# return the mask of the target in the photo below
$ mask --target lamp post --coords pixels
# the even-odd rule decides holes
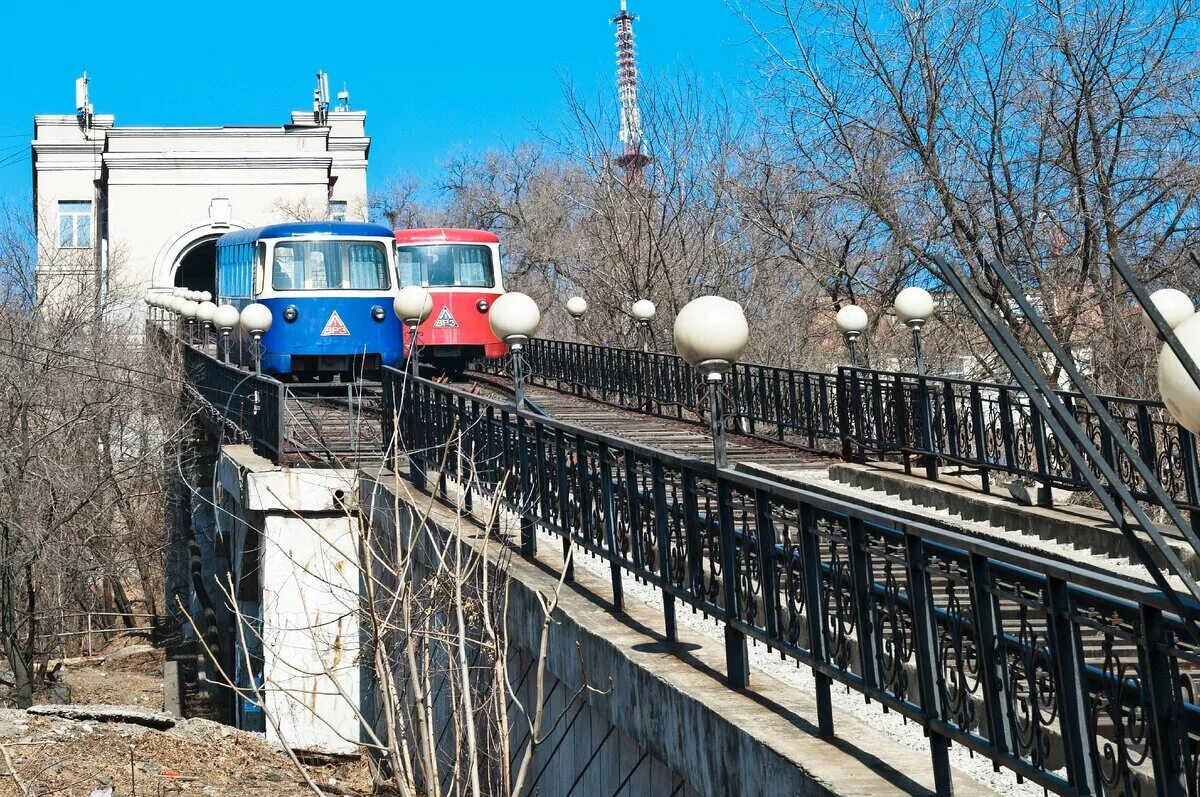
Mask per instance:
[[[650,328],[650,323],[656,313],[656,305],[648,300],[642,299],[633,303],[631,311],[636,323],[644,352],[650,352],[653,340]]]
[[[215,304],[210,301],[206,300],[199,303],[197,308],[196,319],[201,324],[202,336],[202,346],[207,347],[209,340],[209,333],[213,323],[213,318],[217,308]]]
[[[229,348],[229,337],[233,329],[239,325],[240,315],[237,308],[227,303],[216,307],[211,321],[218,331],[223,342],[224,358],[225,365],[230,363]]]
[[[917,387],[917,400],[919,404],[921,430],[927,452],[924,459],[927,478],[936,479],[938,474],[937,458],[934,452],[935,444],[933,430],[933,420],[928,389],[924,378],[925,372],[921,331],[924,324],[932,314],[934,307],[933,297],[924,288],[910,287],[903,290],[895,297],[894,308],[897,318],[911,330],[915,357],[915,367],[918,378]],[[908,468],[908,457],[905,455],[905,467]]]
[[[924,324],[933,313],[934,303],[932,296],[925,289],[918,287],[910,287],[903,290],[895,297],[894,308],[898,319],[911,330],[916,362],[916,373],[924,376],[925,370],[921,332]]]
[[[566,306],[567,312],[574,319],[577,330],[580,322],[588,309],[588,303],[582,296],[574,296],[567,300]]]
[[[273,318],[270,309],[263,304],[253,303],[243,308],[240,313],[240,324],[243,331],[251,336],[253,343],[256,376],[261,374],[262,346],[261,341],[263,336],[271,327]]]
[[[181,316],[184,303],[188,301],[179,295],[175,295],[169,300],[167,309],[176,316],[174,327],[176,335],[182,336],[183,331],[183,324]]]
[[[419,375],[418,344],[418,326],[427,319],[433,310],[432,298],[427,290],[420,286],[411,285],[403,288],[393,301],[393,308],[396,315],[410,331],[409,357],[411,361],[413,376]]]
[[[726,466],[726,451],[722,384],[733,363],[740,357],[748,341],[748,326],[743,310],[738,304],[717,296],[703,296],[692,301],[681,310],[675,321],[674,334],[676,348],[681,357],[702,375],[708,386],[715,463],[720,467]]]
[[[514,383],[515,403],[518,413],[524,406],[524,384],[522,356],[524,345],[536,332],[540,324],[540,311],[534,300],[527,295],[519,292],[507,292],[496,299],[489,314],[489,324],[492,331],[497,337],[508,345],[511,353]]]
[[[856,368],[860,365],[859,361],[857,343],[858,339],[868,327],[868,316],[861,306],[851,304],[844,306],[837,312],[835,320],[837,327],[844,337],[850,354],[851,366]]]
[[[748,325],[742,308],[734,302],[715,296],[703,296],[692,301],[680,310],[674,325],[675,346],[681,357],[701,374],[707,383],[710,403],[710,422],[713,438],[714,462],[718,471],[726,466],[726,450],[723,397],[723,382],[732,365],[742,354],[748,341]],[[721,546],[722,584],[726,614],[730,619],[740,617],[741,589],[731,520],[723,508],[719,513]],[[738,688],[746,686],[749,680],[748,650],[745,635],[727,622],[725,629],[725,643],[728,675],[731,687]]]
[[[180,315],[186,327],[186,334],[185,339],[189,344],[194,342],[194,338],[195,326],[199,304],[194,301],[189,299],[183,303],[180,311]]]

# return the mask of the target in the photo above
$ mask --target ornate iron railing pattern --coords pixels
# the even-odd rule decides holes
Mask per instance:
[[[223,428],[229,441],[251,444],[256,453],[275,462],[377,458],[384,447],[380,434],[378,401],[369,383],[339,384],[287,385],[269,376],[255,374],[224,363],[195,346],[182,344],[184,374],[195,398],[199,399],[210,423]]]
[[[910,454],[979,469],[986,488],[990,472],[1001,472],[1023,477],[1047,487],[1070,490],[1090,490],[1081,473],[1071,463],[1063,447],[1064,442],[1055,438],[1019,386],[852,368],[840,368],[837,379],[847,408],[844,438],[852,444],[855,458],[864,459],[868,452]],[[1159,401],[1101,396],[1102,401],[1136,451],[1181,508],[1200,510],[1195,437],[1178,425]],[[1075,393],[1058,392],[1103,454],[1139,500],[1153,501],[1145,484],[1099,422],[1095,413]]]
[[[231,442],[250,443],[258,455],[279,462],[285,453],[284,447],[285,426],[281,413],[284,402],[285,385],[271,378],[254,374],[223,363],[193,346],[183,344],[183,371],[212,422],[225,428]]]
[[[1200,788],[1200,715],[1188,673],[1200,667],[1196,649],[1182,643],[1200,618],[1200,606],[1181,619],[1158,590],[1027,554],[932,525],[909,522],[820,494],[809,493],[566,424],[513,411],[511,407],[432,382],[410,379],[398,433],[417,484],[443,459],[471,462],[474,487],[485,494],[500,492],[507,508],[520,516],[522,550],[532,554],[538,527],[610,563],[615,605],[620,609],[623,577],[630,575],[662,590],[667,631],[673,634],[675,603],[682,602],[808,666],[816,677],[821,729],[832,734],[829,684],[835,680],[922,725],[929,733],[940,790],[950,786],[946,744],[958,743],[1057,793],[1196,793]],[[393,416],[403,375],[388,371],[384,381],[385,416]]]
[[[937,476],[937,463],[951,463],[977,470],[987,490],[993,473],[1006,473],[1059,489],[1088,490],[1088,485],[1018,386],[1004,384],[844,367],[831,374],[737,362],[729,379],[730,421],[745,433],[812,450],[863,460],[871,454],[921,458],[928,476]],[[700,419],[705,411],[704,395],[693,371],[677,356],[559,341],[537,339],[526,345],[529,377],[534,383],[577,392],[620,407],[681,419]],[[1106,405],[1130,441],[1180,507],[1200,511],[1200,473],[1194,436],[1175,423],[1160,401],[1103,396]],[[1094,414],[1076,394],[1064,390],[1058,394],[1077,410],[1075,415],[1140,500],[1153,500],[1128,460],[1119,454]]]

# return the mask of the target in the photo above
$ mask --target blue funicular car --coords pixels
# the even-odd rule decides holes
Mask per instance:
[[[391,307],[398,290],[395,274],[395,237],[391,229],[366,222],[289,222],[227,233],[217,240],[218,300],[241,308],[256,301],[270,308],[273,323],[262,339],[262,367],[265,372],[298,380],[318,381],[340,375],[343,381],[376,377],[384,365],[398,365],[403,357],[403,330]],[[248,341],[230,351],[231,358],[244,365],[254,362]]]

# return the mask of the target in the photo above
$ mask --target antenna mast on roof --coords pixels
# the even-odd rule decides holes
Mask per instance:
[[[316,74],[316,87],[314,91],[313,104],[314,120],[317,125],[323,126],[328,123],[329,99],[328,79],[327,74],[319,70]]]
[[[85,70],[81,76],[75,80],[75,97],[77,117],[80,125],[85,131],[92,127],[93,107],[90,102],[89,91],[89,79]]]
[[[612,20],[617,26],[616,41],[618,92],[620,107],[620,122],[619,139],[623,146],[623,152],[614,162],[624,169],[629,182],[639,184],[644,181],[644,168],[652,159],[642,152],[642,126],[638,95],[638,75],[633,27],[635,17],[627,11],[627,0],[620,0],[620,13]]]
[[[350,100],[350,94],[344,81],[342,90],[337,93],[337,110],[342,111],[351,111]]]

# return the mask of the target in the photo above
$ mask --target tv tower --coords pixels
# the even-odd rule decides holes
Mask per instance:
[[[623,146],[623,152],[614,162],[624,169],[629,182],[639,184],[644,180],[643,168],[650,163],[651,158],[642,152],[642,129],[638,95],[638,76],[633,28],[634,16],[627,11],[627,0],[620,0],[620,12],[612,21],[617,25],[616,42],[618,89],[620,107],[620,124],[619,139]]]

